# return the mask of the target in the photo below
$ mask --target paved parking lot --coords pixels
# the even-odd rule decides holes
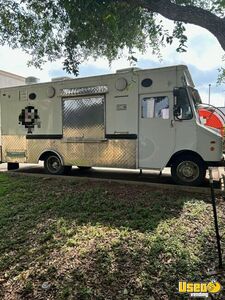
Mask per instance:
[[[93,168],[89,170],[81,170],[73,166],[71,173],[69,175],[63,176],[69,178],[73,177],[80,178],[99,179],[127,181],[150,183],[162,184],[167,185],[175,185],[171,177],[169,168],[164,169],[161,175],[160,175],[159,171],[150,170],[143,170],[142,174],[140,174],[140,170],[121,169],[103,168]],[[36,174],[45,175],[45,171],[42,163],[37,164],[20,164],[20,168],[14,172],[26,174]],[[7,171],[7,164],[0,164],[0,171],[5,172]],[[209,182],[207,178],[203,186],[204,187],[209,187]],[[219,181],[215,179],[215,187],[218,188],[220,187]],[[219,171],[224,172],[223,167]]]

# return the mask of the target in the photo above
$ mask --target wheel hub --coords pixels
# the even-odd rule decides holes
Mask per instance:
[[[189,182],[193,181],[197,179],[199,175],[199,168],[197,164],[195,162],[191,161],[184,161],[179,164],[177,170],[178,170],[178,174],[181,179],[187,182]]]
[[[52,163],[52,166],[54,169],[58,169],[59,166],[58,161],[57,163],[56,161]]]
[[[58,158],[54,156],[50,157],[49,156],[47,163],[48,168],[50,171],[50,173],[55,173],[59,170],[61,166],[60,162]]]
[[[194,173],[194,170],[189,166],[184,166],[183,171],[184,176],[187,177],[192,177]]]

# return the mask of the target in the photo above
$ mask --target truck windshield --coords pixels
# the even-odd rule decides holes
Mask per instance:
[[[180,120],[188,120],[192,119],[193,115],[191,107],[188,93],[186,88],[179,88],[176,94],[176,98],[175,113],[175,117]]]
[[[190,95],[193,101],[194,105],[197,111],[198,108],[202,103],[201,97],[200,96],[198,90],[191,87],[188,87]]]

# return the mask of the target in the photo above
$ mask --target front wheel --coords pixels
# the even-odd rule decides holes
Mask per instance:
[[[186,156],[181,156],[174,160],[174,161],[171,168],[171,174],[173,179],[175,183],[182,185],[191,186],[197,186],[202,184],[205,178],[206,174],[206,168],[204,163],[200,158],[190,155],[184,155]]]
[[[62,164],[61,159],[56,155],[52,154],[45,159],[44,164],[45,171],[49,174],[56,175],[60,175],[64,173],[65,169],[65,168]]]

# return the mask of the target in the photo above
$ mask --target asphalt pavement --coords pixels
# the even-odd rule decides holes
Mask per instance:
[[[89,170],[82,170],[73,166],[71,173],[62,177],[69,178],[73,177],[78,178],[98,179],[105,180],[114,180],[123,182],[127,181],[137,183],[148,183],[166,185],[172,185],[175,187],[174,183],[170,174],[170,168],[165,168],[161,174],[159,171],[149,170],[143,170],[141,174],[139,170],[122,169],[102,168],[92,168]],[[20,164],[20,168],[14,172],[26,175],[38,174],[44,176],[46,176],[42,161],[38,164]],[[7,164],[0,164],[0,171],[7,172]],[[209,187],[209,181],[210,180],[206,179],[202,187]],[[215,187],[219,189],[220,185],[217,177],[215,180]],[[224,171],[222,167],[221,169],[222,173]]]

